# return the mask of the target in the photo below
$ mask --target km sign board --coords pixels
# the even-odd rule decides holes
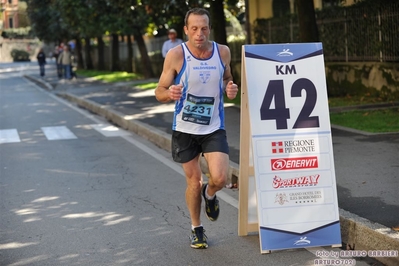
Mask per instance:
[[[246,235],[256,227],[259,233],[262,254],[273,250],[320,246],[341,246],[341,239],[333,153],[322,45],[321,43],[298,44],[244,45],[242,55],[242,83],[240,169],[239,235]],[[257,218],[257,223],[250,217],[252,212]]]

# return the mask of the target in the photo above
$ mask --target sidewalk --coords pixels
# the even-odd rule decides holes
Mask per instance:
[[[332,132],[339,206],[340,210],[342,237],[343,242],[358,250],[399,250],[399,233],[389,229],[399,224],[399,134],[368,134],[340,127],[333,127]],[[105,117],[110,121],[124,128],[134,132],[150,140],[165,150],[170,150],[170,137],[174,103],[161,104],[156,101],[153,90],[144,90],[134,89],[131,83],[107,84],[87,79],[80,79],[59,84],[57,77],[47,77],[42,80],[39,76],[33,75],[26,77],[50,91],[93,112]],[[226,106],[226,126],[228,141],[230,146],[231,178],[238,178],[239,149],[240,141],[240,109],[233,106]],[[394,258],[380,258],[379,260],[388,265],[399,265],[399,257]],[[237,199],[239,193],[232,193]]]

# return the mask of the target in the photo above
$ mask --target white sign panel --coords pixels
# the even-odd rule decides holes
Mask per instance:
[[[288,44],[250,45],[244,46],[245,69],[248,92],[248,102],[250,118],[253,156],[257,195],[258,220],[260,231],[261,251],[292,248],[334,245],[340,245],[341,241],[333,154],[322,43],[307,43],[305,44]]]

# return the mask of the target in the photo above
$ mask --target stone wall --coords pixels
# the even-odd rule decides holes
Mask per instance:
[[[388,97],[388,99],[394,98],[398,99],[399,91],[399,63],[393,63],[356,62],[352,63],[326,63],[326,74],[329,96],[356,95],[361,95],[367,93],[374,94],[381,97]]]
[[[0,37],[1,38],[0,43],[0,62],[13,62],[13,58],[11,56],[11,52],[13,49],[22,50],[28,52],[30,56],[30,60],[34,61],[36,60],[36,56],[39,50],[42,46],[42,43],[39,40],[35,39],[5,39]],[[47,46],[43,46],[45,48],[45,52],[47,56],[49,56],[50,50],[51,48]]]

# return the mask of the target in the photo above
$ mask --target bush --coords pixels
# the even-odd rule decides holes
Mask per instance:
[[[11,57],[12,57],[14,62],[17,62],[30,61],[29,54],[27,51],[14,49],[11,52]]]
[[[30,39],[35,37],[32,30],[31,31],[31,27],[28,27],[24,28],[18,28],[4,29],[1,34],[1,35],[3,38],[14,39]]]

